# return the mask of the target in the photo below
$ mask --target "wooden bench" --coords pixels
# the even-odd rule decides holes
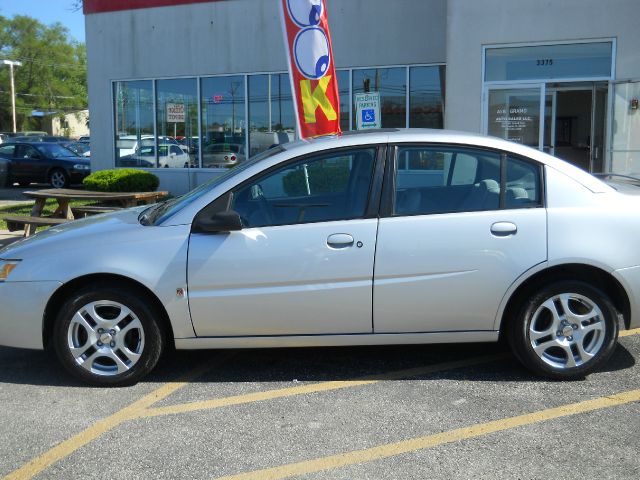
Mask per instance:
[[[116,211],[122,209],[122,207],[110,206],[104,206],[90,205],[88,206],[83,206],[71,207],[72,212],[75,218],[82,218],[80,217],[91,215]]]
[[[46,217],[31,216],[11,215],[4,215],[1,217],[7,224],[7,228],[10,232],[22,229],[25,231],[25,236],[28,236],[32,233],[34,233],[36,228],[40,226],[51,226],[63,224],[69,222],[70,220],[64,218]],[[32,229],[28,227],[32,225]]]

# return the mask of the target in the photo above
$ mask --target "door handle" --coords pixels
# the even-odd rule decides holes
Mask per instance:
[[[494,236],[503,237],[517,234],[517,227],[514,223],[510,222],[497,222],[491,225],[491,232]]]
[[[327,239],[327,244],[330,248],[339,249],[350,247],[354,245],[354,239],[351,235],[342,233],[337,233],[339,234],[334,234],[330,235]]]

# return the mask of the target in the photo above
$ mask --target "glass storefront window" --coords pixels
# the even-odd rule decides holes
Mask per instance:
[[[164,168],[184,168],[197,166],[198,115],[197,110],[197,90],[196,79],[192,78],[180,79],[158,80],[156,84],[156,119],[157,149],[146,148],[145,151],[141,151],[137,154],[146,158],[157,154],[157,166]]]
[[[290,83],[288,74],[265,74],[263,75],[250,75],[248,79],[249,97],[249,147],[251,157],[275,145],[289,142],[295,139],[296,122]]]
[[[202,144],[202,168],[231,167],[245,160],[247,156],[245,151],[246,139],[245,99],[244,75],[232,76],[202,78],[201,91],[202,124],[201,128]]]
[[[151,81],[120,81],[114,83],[115,115],[115,128],[116,166],[121,167],[151,167],[155,165],[155,157],[153,160],[136,158],[136,151],[144,140],[153,142],[154,128],[153,123],[154,119],[153,104],[153,89]]]
[[[406,128],[406,68],[398,67],[396,68],[356,69],[353,70],[353,96],[357,93],[380,92],[381,122],[382,128]],[[353,125],[356,125],[355,110],[355,106],[352,104],[353,116]]]
[[[613,100],[613,118],[611,158],[611,171],[636,176],[640,175],[640,81],[615,84]]]
[[[273,146],[293,141],[296,137],[296,118],[288,73],[241,75],[114,82],[116,149],[116,167],[142,167],[207,168],[230,167]],[[407,127],[407,99],[410,107],[409,127],[443,128],[445,66],[413,66],[406,67],[337,70],[340,104],[340,124],[343,131],[348,131],[355,112],[351,94],[380,91],[382,128]],[[198,81],[200,85],[201,97],[198,104]],[[198,126],[198,108],[202,123]],[[154,111],[154,82],[156,98]],[[409,91],[407,87],[407,73],[409,77]]]
[[[409,96],[410,108],[409,127],[414,128],[431,128],[440,129],[444,128],[445,66],[428,66],[426,67],[411,67],[409,84],[410,88]]]
[[[485,81],[499,81],[549,79],[610,77],[612,64],[612,42],[591,42],[587,43],[496,48],[486,49],[485,70]]]
[[[350,89],[349,80],[350,76],[348,70],[339,70],[336,71],[338,83],[340,102],[340,127],[343,132],[350,130],[350,124],[349,120],[350,116],[350,109],[351,103],[349,100],[349,93]]]

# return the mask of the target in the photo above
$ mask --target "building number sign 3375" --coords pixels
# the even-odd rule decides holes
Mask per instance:
[[[549,66],[553,65],[553,59],[548,58],[546,59],[537,59],[536,61],[536,65],[539,66]]]

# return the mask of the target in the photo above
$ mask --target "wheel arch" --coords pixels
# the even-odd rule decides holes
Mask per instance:
[[[141,283],[128,277],[115,274],[91,274],[78,277],[69,281],[58,288],[50,298],[45,308],[43,320],[43,346],[47,348],[53,332],[54,325],[58,311],[68,297],[75,291],[90,284],[100,284],[105,285],[109,284],[116,285],[120,287],[125,286],[130,289],[139,291],[148,299],[156,310],[160,315],[159,322],[161,327],[165,334],[167,346],[173,345],[174,341],[174,335],[169,316],[164,306],[160,300],[151,290]]]
[[[610,298],[618,312],[623,315],[625,328],[630,328],[631,314],[631,308],[629,298],[624,288],[617,279],[605,270],[591,265],[574,263],[570,263],[547,268],[532,275],[519,285],[509,298],[501,316],[499,328],[502,337],[526,301],[530,297],[545,284],[566,280],[583,281],[588,283],[602,291]]]

